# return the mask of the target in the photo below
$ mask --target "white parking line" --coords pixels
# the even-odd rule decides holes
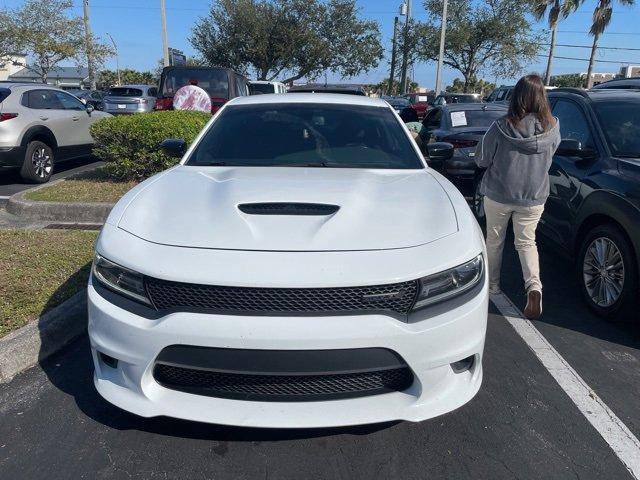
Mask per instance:
[[[520,311],[504,293],[490,296],[493,303],[535,354],[549,372],[586,418],[609,445],[631,474],[636,480],[640,479],[640,442],[626,426],[554,348],[529,320],[525,319]]]

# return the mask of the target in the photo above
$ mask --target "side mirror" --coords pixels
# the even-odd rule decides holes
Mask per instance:
[[[557,155],[572,157],[587,158],[592,158],[597,156],[597,152],[593,148],[584,147],[580,141],[575,139],[562,139],[556,151]]]
[[[181,158],[187,150],[187,145],[185,141],[181,139],[173,139],[169,138],[171,139],[166,139],[161,142],[160,147],[166,155],[176,158]]]
[[[434,143],[427,144],[427,149],[428,157],[427,161],[429,165],[433,168],[437,169],[442,168],[444,162],[452,157],[454,153],[454,148],[452,144],[444,142],[436,142]]]
[[[90,104],[86,104],[86,110],[89,115],[94,111],[94,106]]]

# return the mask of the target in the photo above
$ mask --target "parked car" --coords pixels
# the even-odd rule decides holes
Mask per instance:
[[[89,132],[89,126],[99,119],[110,115],[94,110],[92,105],[85,105],[76,97],[60,89],[44,84],[3,82],[0,86],[0,167],[12,167],[20,169],[20,174],[25,180],[36,183],[43,183],[49,180],[54,170],[56,163],[90,154],[93,144],[93,140]]]
[[[491,91],[493,92],[487,96],[484,100],[486,102],[507,102],[511,97],[515,85],[511,85],[507,86],[503,85]]]
[[[444,174],[449,179],[456,182],[462,189],[463,193],[473,193],[475,189],[470,192],[463,192],[471,185],[475,187],[475,181],[480,172],[475,163],[474,158],[476,146],[493,122],[507,113],[507,109],[504,105],[496,104],[461,103],[436,107],[429,112],[423,121],[421,136],[424,145],[430,142],[447,142],[454,146],[454,155],[444,162],[433,166]]]
[[[438,106],[455,103],[482,103],[482,98],[479,94],[449,93],[445,93],[437,96],[433,103],[434,106]]]
[[[611,318],[637,320],[640,295],[639,278],[640,267],[640,93],[632,90],[559,88],[548,93],[554,116],[559,119],[562,140],[553,160],[549,173],[550,193],[538,230],[543,237],[551,241],[575,261],[578,281],[586,304],[597,314]]]
[[[116,204],[99,235],[88,291],[88,326],[97,389],[104,398],[123,409],[147,417],[162,415],[218,424],[282,428],[326,427],[398,420],[419,421],[454,410],[469,401],[480,388],[488,303],[483,234],[465,201],[456,188],[428,166],[403,125],[385,101],[352,95],[291,94],[237,98],[225,105],[177,166],[135,187]],[[186,143],[179,138],[163,141],[164,150],[175,157],[185,155]],[[428,149],[432,156],[451,155],[450,145],[434,143]]]
[[[103,99],[105,95],[105,92],[97,90],[82,90],[79,89],[75,90],[66,90],[67,92],[72,94],[82,101],[86,105],[91,105],[97,110],[103,110]]]
[[[178,89],[187,85],[194,85],[200,87],[209,94],[211,101],[211,112],[215,113],[221,106],[231,99],[249,95],[248,81],[246,77],[230,69],[219,67],[189,67],[170,66],[163,68],[161,75],[158,96],[155,108],[159,110],[173,110],[173,98]]]
[[[157,87],[150,85],[123,85],[110,88],[103,99],[104,111],[113,114],[124,114],[143,113],[152,111],[155,105],[157,93]]]
[[[427,111],[431,108],[431,104],[435,101],[435,94],[413,93],[410,93],[403,96],[408,99],[412,106],[416,111],[419,120],[422,120],[426,115]]]
[[[288,89],[288,93],[335,93],[365,96],[367,95],[361,85],[335,84],[312,84],[300,85],[294,85]]]
[[[403,109],[407,108],[411,108],[411,103],[406,98],[397,96],[381,96],[380,98],[388,103],[397,113],[401,113]]]
[[[596,89],[640,89],[640,77],[630,78],[623,78],[610,80],[596,85],[591,88]]]
[[[280,82],[268,81],[251,81],[248,83],[249,87],[249,91],[250,95],[263,94],[282,93],[286,93],[287,89],[285,85]]]

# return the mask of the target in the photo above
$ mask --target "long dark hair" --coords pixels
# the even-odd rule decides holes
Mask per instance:
[[[521,120],[528,114],[535,114],[545,132],[552,128],[555,124],[555,120],[552,114],[544,85],[542,80],[539,75],[532,74],[523,77],[519,80],[514,88],[510,101],[507,117],[512,126],[517,127]]]

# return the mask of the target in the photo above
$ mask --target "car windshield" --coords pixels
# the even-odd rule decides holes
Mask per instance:
[[[0,102],[1,104],[3,100],[8,97],[11,92],[9,89],[1,88],[0,89]]]
[[[211,97],[229,99],[229,76],[226,70],[218,68],[174,68],[166,71],[163,78],[162,85],[162,96],[173,96],[178,89],[187,85],[195,85],[205,90]]]
[[[615,156],[636,158],[640,158],[640,103],[639,99],[633,98],[625,99],[624,103],[620,101],[606,101],[596,102],[595,109],[611,150]]]
[[[273,84],[265,83],[249,83],[250,94],[264,94],[275,93],[275,89]]]
[[[443,97],[447,103],[479,103],[483,100],[479,97],[481,96],[470,95],[448,95]]]
[[[409,100],[405,98],[397,97],[382,97],[382,99],[388,102],[391,106],[396,107],[402,107],[409,106],[410,104]]]
[[[186,164],[202,166],[226,165],[231,166],[255,166],[330,167],[388,169],[422,169],[423,165],[402,126],[389,108],[349,105],[301,103],[268,104],[231,106],[225,108],[197,146]]]
[[[460,110],[449,112],[452,128],[481,127],[488,127],[499,118],[505,115],[506,110]]]
[[[139,97],[143,96],[143,91],[137,88],[123,87],[117,87],[109,89],[108,96],[131,97]]]

